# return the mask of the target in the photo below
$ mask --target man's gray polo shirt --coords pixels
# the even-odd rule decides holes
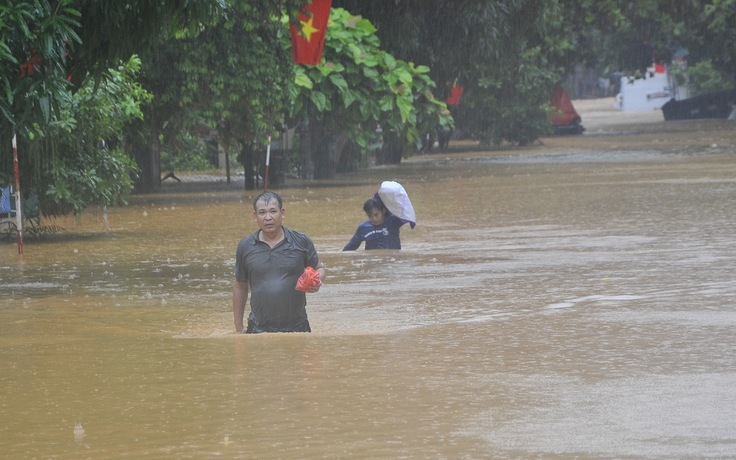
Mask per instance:
[[[285,238],[273,248],[258,239],[260,230],[243,238],[237,246],[235,276],[238,282],[249,283],[251,295],[250,303],[251,311],[249,318],[261,330],[289,330],[307,320],[305,293],[295,289],[298,278],[302,275],[307,265],[316,268],[319,259],[313,243],[307,235],[283,227]]]

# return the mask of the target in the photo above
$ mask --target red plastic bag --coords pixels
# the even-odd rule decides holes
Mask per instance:
[[[310,266],[306,266],[304,273],[300,277],[296,285],[296,290],[304,292],[309,292],[310,287],[319,285],[321,281],[319,273],[315,269]]]

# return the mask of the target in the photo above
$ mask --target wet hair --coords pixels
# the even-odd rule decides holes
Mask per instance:
[[[283,209],[283,203],[282,198],[279,194],[269,191],[260,193],[258,196],[256,196],[253,202],[253,207],[254,211],[257,211],[257,205],[259,202],[263,202],[267,204],[272,200],[276,200],[278,204],[279,209]]]
[[[363,209],[366,214],[370,216],[373,210],[377,209],[385,213],[386,209],[384,204],[381,199],[377,197],[373,197],[364,203]]]

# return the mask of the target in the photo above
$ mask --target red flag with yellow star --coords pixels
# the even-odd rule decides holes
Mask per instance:
[[[320,63],[325,40],[326,30],[330,12],[331,4],[331,0],[312,0],[311,5],[306,5],[300,14],[298,19],[301,24],[301,32],[292,23],[290,27],[291,33],[292,55],[294,63],[300,64],[315,65]]]

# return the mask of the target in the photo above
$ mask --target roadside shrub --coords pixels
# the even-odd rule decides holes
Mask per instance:
[[[734,85],[732,80],[727,78],[723,73],[715,69],[709,59],[698,63],[688,68],[689,82],[691,97],[707,94],[720,91],[732,89]]]

